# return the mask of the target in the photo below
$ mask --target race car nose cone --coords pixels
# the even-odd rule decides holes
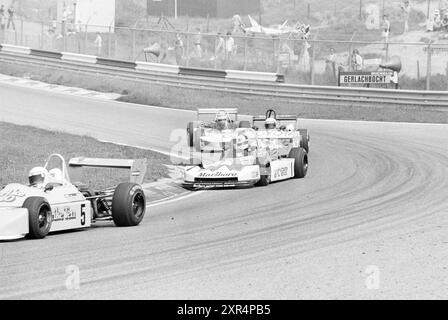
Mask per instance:
[[[0,241],[5,240],[13,240],[23,238],[29,231],[29,227],[28,210],[23,208],[0,208]]]

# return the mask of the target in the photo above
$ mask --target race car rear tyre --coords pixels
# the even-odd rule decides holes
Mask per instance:
[[[123,227],[136,226],[140,224],[144,217],[146,209],[146,200],[144,192],[140,185],[132,183],[123,183],[118,185],[114,193],[112,201],[112,217],[116,226]]]
[[[28,209],[29,223],[29,232],[26,238],[33,239],[41,239],[46,237],[50,231],[53,218],[50,205],[44,198],[38,197],[29,197],[24,203],[22,207]]]
[[[239,124],[239,128],[251,128],[251,125],[249,121],[240,121]]]
[[[303,178],[306,176],[308,168],[308,156],[306,150],[302,148],[292,148],[289,154],[289,158],[291,158],[295,159],[294,168],[295,173],[294,178],[298,179]]]
[[[299,129],[300,135],[301,135],[301,139],[300,144],[301,148],[305,149],[306,152],[309,153],[309,139],[308,130],[304,129]]]
[[[194,124],[193,122],[189,122],[187,128],[187,135],[188,145],[189,147],[193,147],[194,143]]]

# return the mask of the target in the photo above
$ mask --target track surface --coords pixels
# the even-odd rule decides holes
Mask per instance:
[[[105,223],[90,230],[52,235],[43,240],[0,243],[0,299],[14,298],[163,299],[192,298],[249,299],[346,298],[447,298],[448,286],[448,125],[434,125],[325,121],[304,121],[304,126],[310,128],[312,140],[309,173],[306,179],[283,182],[264,188],[204,192],[189,198],[152,207],[140,227],[121,229]],[[184,128],[185,123],[195,115],[187,111],[171,110],[58,95],[10,86],[2,86],[0,108],[0,120],[89,135],[100,139],[169,151],[171,131]],[[76,266],[80,271],[80,290],[71,290],[65,286],[69,278],[68,266]],[[377,286],[368,287],[370,266],[379,271]]]

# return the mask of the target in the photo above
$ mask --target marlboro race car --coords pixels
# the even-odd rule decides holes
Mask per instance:
[[[197,114],[197,121],[188,123],[187,130],[187,139],[189,147],[193,147],[196,151],[200,151],[201,137],[219,134],[231,134],[232,136],[234,130],[240,128],[250,128],[250,122],[246,121],[238,121],[238,109],[198,109]]]
[[[69,166],[73,168],[87,167],[108,168],[131,169],[131,183],[120,183],[116,188],[99,191],[92,190],[87,187],[71,183],[64,158],[60,155],[54,153],[48,159],[44,167],[37,167],[30,171],[29,180],[29,186],[15,183],[8,185],[0,191],[0,240],[13,240],[25,237],[33,239],[40,239],[55,231],[87,228],[97,221],[113,220],[116,225],[121,227],[136,226],[142,221],[146,210],[146,201],[144,192],[140,185],[146,172],[146,160],[91,159],[85,158],[77,158],[69,160]]]
[[[308,153],[305,147],[309,150],[309,137],[308,132],[297,129],[297,119],[289,116],[278,117],[273,110],[269,110],[265,117],[253,117],[252,122],[252,128],[241,128],[230,130],[226,132],[211,132],[200,137],[201,165],[190,167],[185,170],[183,187],[191,189],[234,187],[265,186],[272,182],[280,181],[292,178],[305,178],[308,168]],[[262,118],[265,124],[261,127],[257,126]]]

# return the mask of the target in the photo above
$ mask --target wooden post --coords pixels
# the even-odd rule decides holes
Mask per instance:
[[[136,34],[135,29],[133,29],[131,30],[132,34],[132,42],[131,59],[130,59],[132,62],[135,56],[136,42]]]
[[[359,13],[359,20],[362,20],[362,7],[363,5],[362,0],[360,0]]]
[[[432,42],[430,41],[427,48],[427,66],[426,85],[426,90],[429,91],[430,89],[431,76],[432,68],[431,64],[432,62]]]
[[[420,75],[420,63],[418,59],[417,61],[417,78],[419,82],[421,78]]]
[[[108,44],[108,57],[111,58],[112,44],[112,35],[111,24],[109,27]]]
[[[244,56],[244,71],[247,71],[247,65],[248,55],[247,57],[248,53],[248,47],[247,34],[245,34],[245,41],[244,45],[245,43]]]

